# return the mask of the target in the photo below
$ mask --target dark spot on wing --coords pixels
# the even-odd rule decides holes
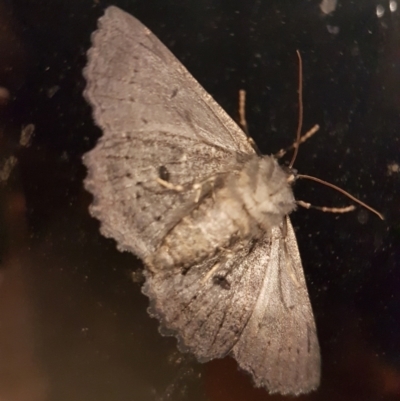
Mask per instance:
[[[179,88],[175,88],[172,93],[170,98],[172,99],[173,98],[177,95],[179,90],[177,89]]]
[[[168,169],[164,166],[163,165],[158,168],[159,179],[160,178],[165,181],[169,181],[170,177],[170,175]]]
[[[250,246],[248,252],[249,256],[251,254],[258,243],[258,240],[252,240],[250,244]]]
[[[311,337],[312,333],[310,333],[310,329],[308,325],[307,326],[307,352],[310,353],[311,351]]]
[[[215,275],[213,278],[213,283],[220,286],[222,288],[226,290],[228,290],[232,287],[231,286],[227,279],[223,276],[219,275]]]

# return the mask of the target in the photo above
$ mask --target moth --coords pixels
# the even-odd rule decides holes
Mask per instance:
[[[94,148],[83,156],[88,173],[83,185],[94,195],[90,211],[101,223],[101,234],[115,239],[119,250],[132,252],[144,261],[146,281],[142,290],[150,299],[150,314],[159,319],[164,334],[176,335],[180,350],[191,352],[202,362],[230,355],[234,357],[240,367],[251,375],[256,386],[266,388],[270,393],[295,394],[308,393],[318,387],[320,380],[320,353],[315,324],[295,235],[288,215],[294,210],[296,205],[289,179],[290,173],[281,168],[273,156],[259,156],[245,134],[188,72],[164,45],[138,20],[113,5],[107,9],[92,37],[92,43],[84,73],[87,83],[84,95],[92,107],[95,122],[104,132]]]

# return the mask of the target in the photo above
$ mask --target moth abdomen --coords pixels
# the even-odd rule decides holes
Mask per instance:
[[[188,267],[200,262],[209,257],[214,255],[220,248],[228,247],[235,238],[243,237],[241,230],[230,215],[228,210],[237,209],[241,209],[241,204],[232,200],[224,199],[224,192],[227,192],[225,187],[211,195],[202,199],[197,207],[170,230],[149,262],[155,268]]]

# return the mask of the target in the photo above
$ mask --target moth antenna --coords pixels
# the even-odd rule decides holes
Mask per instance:
[[[303,122],[303,99],[302,101],[303,84],[302,59],[299,51],[297,49],[296,51],[297,55],[299,64],[299,81],[298,92],[299,114],[298,125],[297,129],[296,140],[297,145],[294,148],[294,152],[291,161],[288,168],[292,168],[298,153],[299,144],[300,144],[302,126]]]
[[[281,157],[289,150],[293,148],[294,152],[290,163],[289,164],[289,169],[292,169],[294,163],[298,153],[299,145],[304,142],[318,131],[319,127],[320,126],[316,125],[301,137],[301,133],[303,120],[303,76],[302,60],[300,52],[296,49],[299,65],[299,81],[298,92],[299,114],[298,124],[296,138],[296,140],[288,149],[279,151],[276,155],[277,159]],[[384,220],[383,215],[368,205],[356,198],[346,191],[335,185],[312,176],[296,174],[296,178],[303,178],[315,181],[332,188],[343,194],[366,209],[377,215],[380,219]],[[314,208],[325,212],[342,213],[348,212],[354,210],[354,206],[350,206],[342,208],[333,208],[313,206],[311,204],[301,201],[297,201],[297,204],[306,208]]]
[[[245,112],[246,95],[246,91],[242,89],[240,90],[239,91],[239,102],[238,107],[239,121],[239,125],[242,129],[244,132],[246,136],[248,141],[258,155],[262,155],[258,147],[251,136],[250,136],[247,123]]]
[[[346,196],[363,207],[375,214],[381,219],[384,220],[384,216],[376,210],[360,200],[341,188],[335,185],[315,177],[301,174],[297,174],[296,177],[299,178],[308,179],[319,183],[332,188]],[[305,202],[299,201],[298,200],[298,204],[309,209],[312,205],[308,204],[310,206],[307,207]],[[326,208],[312,207],[317,208],[324,211],[331,211],[327,209],[330,209],[334,210],[336,208]],[[348,209],[342,212],[348,211],[352,211],[347,208],[340,208],[343,209]],[[342,213],[341,211],[337,211],[337,213]]]

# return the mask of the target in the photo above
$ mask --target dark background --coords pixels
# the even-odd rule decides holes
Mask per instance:
[[[12,155],[19,161],[8,178],[0,174],[0,371],[0,399],[9,401],[132,400],[269,400],[268,392],[253,388],[249,376],[239,371],[231,357],[201,365],[177,351],[175,339],[159,336],[157,321],[147,316],[148,299],[140,292],[140,263],[133,255],[118,253],[114,242],[101,237],[97,223],[87,212],[92,197],[82,189],[85,172],[81,155],[93,147],[100,133],[91,119],[91,111],[81,95],[85,85],[82,72],[96,21],[107,5],[114,4],[135,15],[156,34],[232,117],[236,115],[238,89],[247,89],[247,118],[252,135],[264,153],[273,153],[293,142],[298,118],[296,48],[301,51],[304,67],[304,131],[318,122],[322,129],[301,148],[295,166],[301,173],[313,175],[339,185],[385,214],[385,221],[359,208],[353,213],[337,215],[302,209],[292,214],[319,334],[322,356],[322,382],[318,391],[300,399],[325,400],[400,400],[400,173],[398,169],[400,162],[400,5],[393,1],[338,1],[336,10],[328,15],[321,10],[320,1],[290,0],[116,0],[112,3],[90,0],[0,0],[0,86],[9,90],[10,98],[0,101],[0,172]],[[338,193],[309,181],[298,181],[294,189],[296,197],[320,206],[346,206],[350,202]],[[31,123],[36,127],[29,148],[19,145],[21,128]]]

